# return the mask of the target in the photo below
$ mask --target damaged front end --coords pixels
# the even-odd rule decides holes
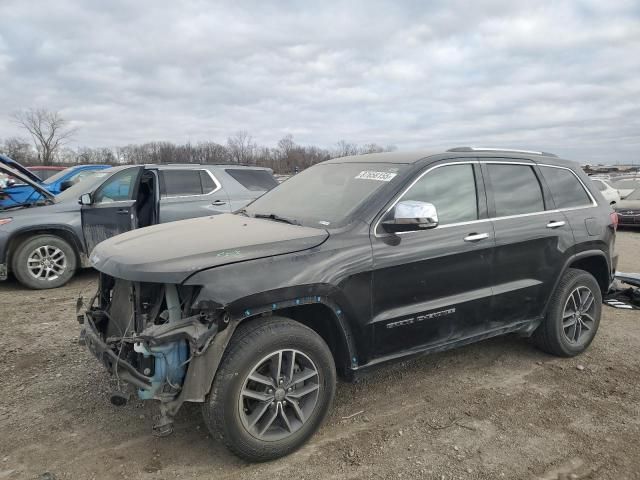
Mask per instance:
[[[98,290],[84,312],[81,298],[78,304],[79,320],[84,326],[81,337],[88,348],[104,365],[115,378],[118,385],[114,403],[125,403],[127,396],[121,392],[125,385],[132,385],[138,398],[144,400],[155,399],[160,401],[161,417],[159,423],[154,426],[154,433],[158,435],[171,434],[173,417],[184,401],[204,401],[213,376],[205,367],[208,363],[210,371],[224,347],[224,342],[215,348],[209,348],[218,334],[228,326],[229,318],[220,305],[210,302],[199,302],[195,305],[199,287],[170,284],[132,282],[101,274]]]

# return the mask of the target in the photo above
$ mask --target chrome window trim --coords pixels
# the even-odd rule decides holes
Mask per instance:
[[[177,168],[165,168],[163,169],[159,169],[160,172],[181,171],[203,171],[207,173],[211,178],[216,186],[213,190],[207,193],[187,195],[169,195],[161,196],[160,200],[167,199],[180,198],[203,197],[211,195],[215,193],[221,189],[221,184],[213,174],[212,172],[207,169],[201,168],[197,169]]]
[[[388,234],[380,235],[378,233],[378,228],[381,221],[395,206],[402,197],[426,174],[438,168],[453,165],[463,165],[467,164],[472,165],[480,163],[476,160],[467,160],[469,161],[453,162],[449,162],[433,166],[424,171],[415,179],[402,191],[395,197],[390,206],[379,218],[374,227],[374,235],[376,238],[380,238]],[[473,223],[478,223],[488,219],[479,219],[467,222],[460,222],[456,224],[439,225],[433,229],[428,230],[432,230],[448,226],[461,225]],[[397,232],[396,235],[411,233],[416,233],[414,232]]]
[[[594,207],[598,206],[597,202],[585,184],[580,178],[571,168],[554,165],[546,164],[541,163],[537,165],[541,167],[546,167],[567,170],[572,173],[579,182],[587,194],[591,201],[591,205],[587,205],[574,207],[569,207],[560,210],[564,211],[577,210],[575,209]]]
[[[483,160],[471,160],[459,162],[449,162],[433,166],[423,172],[406,188],[394,199],[390,207],[383,213],[375,224],[373,230],[375,238],[384,238],[390,234],[378,234],[378,228],[382,219],[391,211],[406,192],[425,175],[435,169],[441,167],[453,165],[468,164],[501,164],[535,166],[541,166],[562,169],[570,171],[578,180],[592,201],[591,205],[564,208],[540,211],[522,214],[497,217],[492,217],[470,221],[439,225],[432,229],[411,231],[407,232],[396,232],[395,235],[403,235],[417,233],[423,233],[430,230],[482,223],[490,221],[495,221],[512,219],[540,215],[549,213],[551,214],[596,207],[598,205],[591,193],[582,181],[571,168],[554,165],[544,164],[538,164],[532,161],[519,161],[513,162],[505,161]]]

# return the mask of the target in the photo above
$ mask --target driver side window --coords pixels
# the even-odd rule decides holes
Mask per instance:
[[[117,173],[105,182],[96,193],[93,200],[93,204],[108,203],[133,199],[134,183],[138,174],[138,169],[132,168]]]
[[[468,164],[440,166],[427,173],[414,184],[402,197],[400,201],[411,200],[430,203],[436,207],[440,225],[478,220],[478,206],[476,186],[473,165]]]

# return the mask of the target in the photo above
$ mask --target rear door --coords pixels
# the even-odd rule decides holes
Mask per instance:
[[[481,173],[474,161],[442,165],[428,168],[392,205],[402,200],[414,200],[431,203],[438,209],[439,225],[433,229],[395,234],[385,234],[378,224],[372,239],[373,255],[373,311],[374,355],[380,357],[404,351],[417,350],[459,341],[490,329],[489,305],[492,294],[490,272],[494,243],[494,235],[491,222],[487,217],[486,202]],[[391,205],[387,215],[394,213]]]
[[[136,197],[139,180],[143,170],[141,166],[124,169],[112,175],[97,189],[93,192],[91,205],[83,205],[81,209],[82,226],[87,253],[90,253],[97,244],[106,239],[116,235],[136,228]]]
[[[482,163],[490,214],[493,219],[496,245],[492,271],[494,296],[491,305],[491,314],[495,321],[507,325],[541,316],[546,302],[565,257],[565,251],[572,246],[574,241],[572,231],[563,213],[556,210],[549,193],[541,179],[536,166],[531,162],[507,162],[498,159]]]
[[[160,182],[160,206],[159,211],[160,223],[230,212],[231,210],[229,199],[219,180],[207,169],[191,169],[167,168],[159,170]]]
[[[550,191],[556,208],[562,211],[572,230],[576,245],[582,244],[597,240],[603,233],[608,224],[608,214],[604,214],[605,222],[602,213],[598,208],[594,197],[582,182],[570,168],[548,165],[539,165],[538,167],[543,179]],[[609,211],[608,203],[606,199],[603,207]]]

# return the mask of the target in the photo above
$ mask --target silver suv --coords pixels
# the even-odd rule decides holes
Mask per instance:
[[[0,211],[0,280],[5,280],[11,271],[24,286],[39,289],[59,287],[67,282],[78,268],[89,266],[88,256],[98,243],[123,232],[160,223],[231,212],[240,209],[278,184],[270,169],[237,165],[171,164],[122,166],[94,172],[56,197],[28,178],[20,178],[41,193],[43,199],[36,204],[20,205]],[[0,170],[18,178],[22,177],[16,170],[0,165]]]

